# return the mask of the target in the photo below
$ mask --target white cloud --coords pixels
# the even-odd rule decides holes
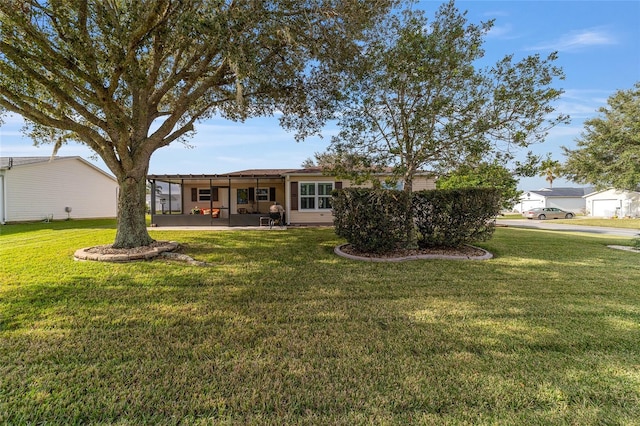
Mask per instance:
[[[594,117],[599,114],[599,108],[607,105],[607,100],[613,92],[599,89],[585,90],[568,89],[562,96],[556,105],[556,110],[563,113],[568,114],[574,119],[582,119]]]
[[[489,37],[500,38],[504,38],[512,34],[513,30],[513,26],[510,24],[505,24],[503,25],[494,25],[488,33],[487,36]]]
[[[600,28],[587,29],[575,31],[562,35],[559,39],[550,42],[546,42],[529,48],[526,50],[546,50],[569,51],[574,51],[589,47],[598,46],[604,46],[617,44],[617,40],[615,36],[604,29]]]
[[[501,10],[489,10],[481,14],[485,17],[494,18],[498,16],[505,17],[512,15],[508,12],[508,11],[500,9]]]

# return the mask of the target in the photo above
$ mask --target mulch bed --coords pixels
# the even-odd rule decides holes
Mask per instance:
[[[127,249],[123,249],[113,248],[112,245],[105,245],[89,247],[76,250],[73,257],[77,260],[86,261],[121,262],[125,262],[141,260],[150,260],[160,255],[165,252],[169,252],[175,250],[178,246],[177,242],[157,241],[149,245]]]
[[[163,247],[167,245],[167,241],[155,241],[150,244],[146,246],[142,246],[133,248],[113,248],[112,244],[106,245],[96,246],[85,249],[85,253],[104,254],[123,254],[130,255],[149,252],[159,247]]]
[[[483,256],[487,253],[483,250],[475,247],[465,245],[457,247],[435,247],[420,249],[398,249],[383,253],[370,253],[357,250],[350,244],[345,244],[339,248],[343,252],[354,256],[368,258],[384,258],[388,259],[412,257],[433,255],[442,256],[477,257]]]

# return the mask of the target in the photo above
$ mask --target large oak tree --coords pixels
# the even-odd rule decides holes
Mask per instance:
[[[355,175],[367,171],[391,167],[408,192],[412,190],[413,176],[421,169],[445,174],[464,166],[471,167],[481,162],[507,164],[518,150],[543,140],[551,127],[567,121],[568,117],[554,113],[554,103],[563,92],[553,86],[564,77],[561,69],[554,65],[556,53],[544,58],[537,54],[524,57],[516,61],[513,55],[507,55],[493,65],[483,65],[483,38],[493,25],[492,21],[472,25],[456,7],[452,0],[440,6],[433,20],[428,20],[423,11],[411,10],[401,15],[390,15],[383,32],[372,33],[361,54],[357,59],[352,81],[347,82],[347,94],[339,121],[340,132],[333,140],[325,158],[334,158],[334,169],[339,173]]]
[[[191,134],[196,123],[215,114],[233,120],[282,113],[281,123],[301,138],[315,133],[331,114],[343,65],[357,54],[362,32],[388,10],[390,1],[386,0],[72,0],[2,0],[0,4],[0,109],[23,115],[36,142],[54,141],[56,149],[67,140],[81,141],[102,158],[119,182],[118,225],[114,246],[124,248],[146,245],[152,241],[145,227],[145,182],[152,153]]]
[[[610,97],[607,102],[608,106],[599,108],[600,115],[585,121],[585,130],[577,142],[577,149],[570,149],[563,147],[567,160],[563,168],[564,173],[569,179],[581,183],[592,184],[599,188],[613,187],[617,189],[635,190],[640,187],[640,81],[630,90],[619,90]]]

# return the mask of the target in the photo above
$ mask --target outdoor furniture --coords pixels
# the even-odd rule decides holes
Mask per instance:
[[[213,209],[203,209],[202,212],[203,215],[211,215],[213,219],[214,218],[218,218],[220,214],[220,209],[215,208]]]
[[[269,227],[273,229],[273,226],[277,224],[282,228],[285,226],[284,219],[284,215],[278,212],[270,212],[269,217]]]

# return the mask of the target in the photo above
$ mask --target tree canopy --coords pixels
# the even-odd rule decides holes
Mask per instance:
[[[493,25],[493,21],[472,24],[467,22],[466,13],[461,13],[450,0],[441,6],[430,22],[422,11],[410,10],[401,15],[390,15],[382,31],[370,34],[361,55],[356,58],[351,80],[344,82],[346,95],[339,120],[340,133],[334,137],[328,150],[336,160],[333,169],[339,173],[355,174],[380,168],[392,167],[397,177],[405,182],[405,188],[410,191],[414,174],[421,169],[444,173],[466,165],[497,161],[505,163],[513,159],[514,151],[543,140],[550,128],[569,118],[562,115],[554,115],[553,103],[563,92],[553,87],[556,81],[563,78],[562,70],[554,65],[556,53],[544,58],[533,54],[516,61],[513,55],[507,55],[492,66],[480,67],[479,62],[484,55],[483,38]]]
[[[617,189],[636,190],[640,185],[640,82],[637,82],[632,89],[618,91],[610,97],[607,102],[608,107],[599,107],[600,116],[585,121],[585,130],[577,141],[577,148],[573,150],[563,147],[567,160],[563,168],[566,176],[576,182],[594,185],[599,188],[613,187]]]
[[[301,138],[316,133],[332,113],[345,64],[358,53],[362,33],[388,11],[392,0],[272,0],[268,1],[160,0],[136,1],[68,0],[45,1],[3,0],[0,5],[0,108],[19,114],[27,121],[29,133],[38,143],[55,142],[54,151],[67,140],[81,141],[95,151],[115,175],[120,185],[118,228],[114,247],[134,247],[151,243],[145,224],[145,181],[151,156],[156,150],[193,134],[197,121],[216,115],[239,121],[248,117],[281,114],[281,123]]]
[[[439,177],[436,183],[438,189],[484,188],[495,188],[500,191],[501,207],[504,210],[510,210],[518,199],[522,192],[517,189],[518,180],[511,171],[502,165],[494,162],[495,163],[483,163],[473,166],[462,166],[457,170],[445,176]]]

